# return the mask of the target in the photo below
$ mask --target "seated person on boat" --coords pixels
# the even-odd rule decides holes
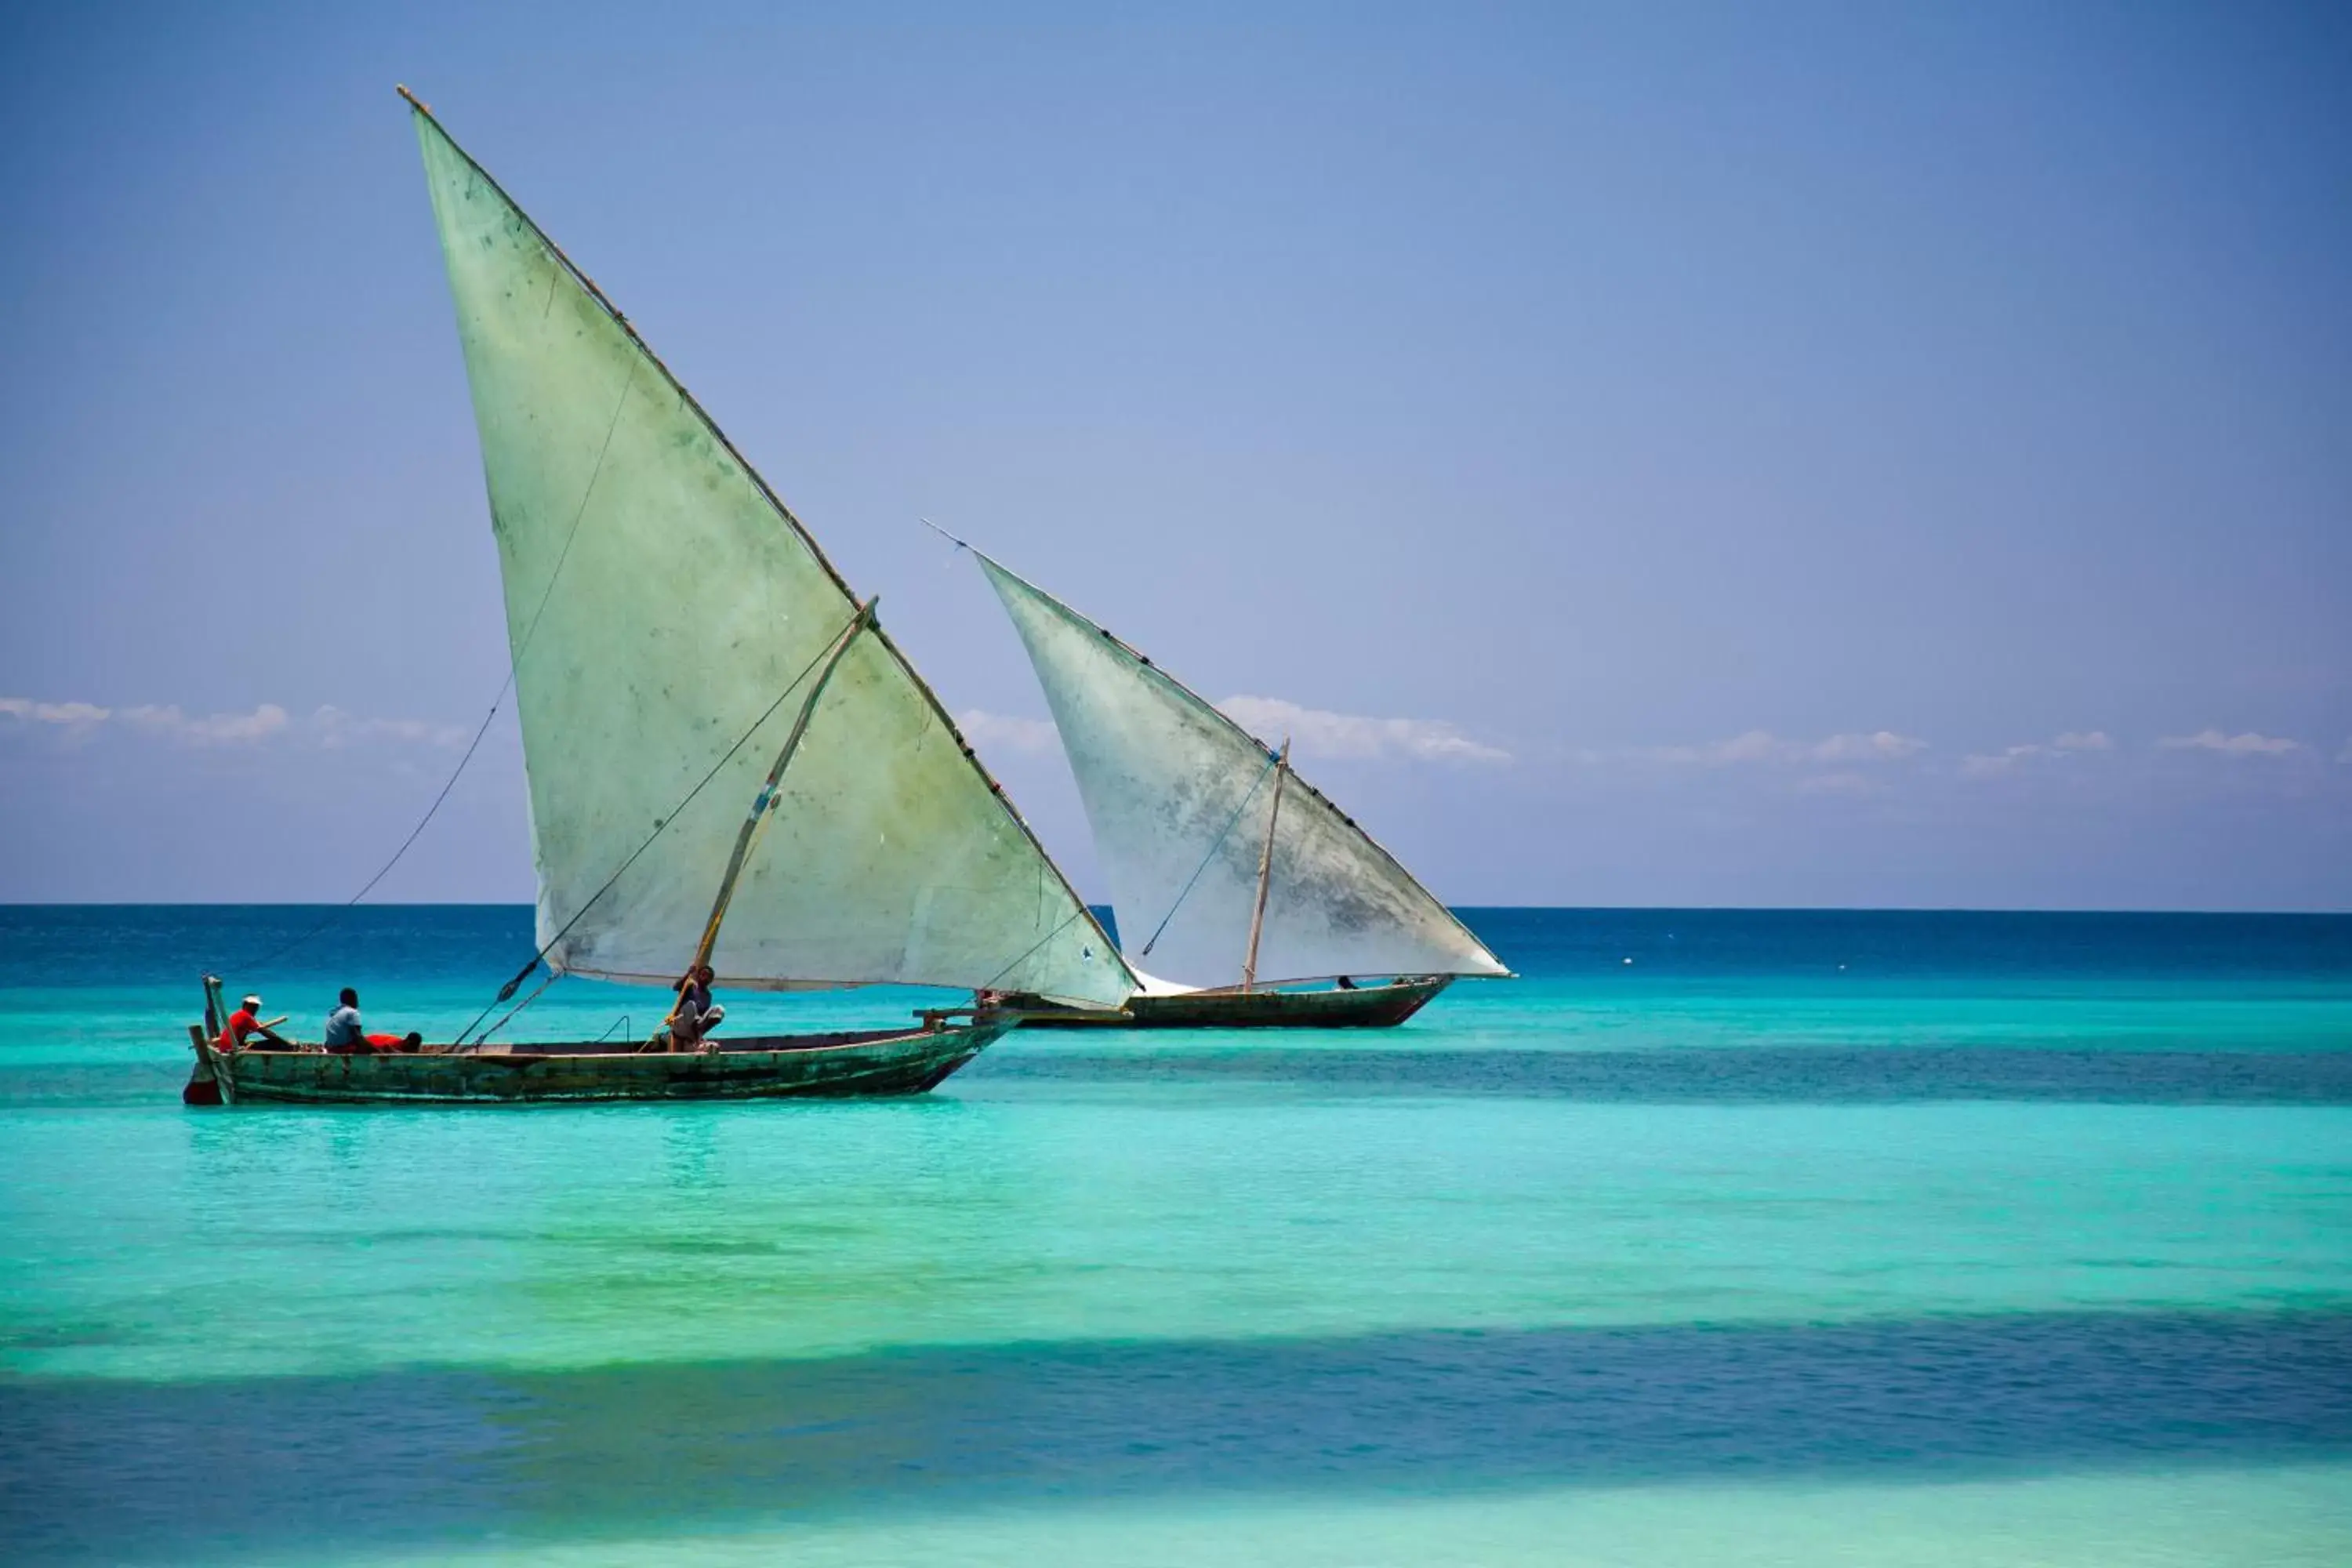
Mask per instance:
[[[725,1018],[725,1008],[712,1002],[710,985],[715,971],[707,963],[698,966],[678,983],[678,1002],[667,1021],[663,1035],[663,1049],[691,1050],[714,1048],[706,1037]]]
[[[404,1037],[385,1033],[368,1033],[362,1025],[356,990],[346,986],[340,992],[339,1005],[327,1016],[324,1048],[331,1054],[362,1055],[415,1052],[421,1048],[422,1034],[413,1031]]]
[[[215,1044],[216,1049],[226,1052],[247,1048],[292,1050],[298,1047],[258,1018],[263,1004],[259,994],[247,994],[243,998],[237,1010],[231,1014]],[[257,1036],[258,1044],[248,1045]]]

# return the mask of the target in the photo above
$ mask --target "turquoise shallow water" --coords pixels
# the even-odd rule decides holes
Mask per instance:
[[[1404,1029],[1374,1035],[1016,1035],[930,1098],[895,1103],[455,1111],[189,1111],[177,1105],[195,972],[279,945],[311,910],[0,910],[0,1558],[969,1562],[2344,1562],[2352,1540],[2352,918],[1469,910],[1524,980],[1455,989]],[[454,1028],[530,950],[527,910],[358,911],[278,965],[227,974],[313,1026],[337,984],[360,984],[377,1026]],[[568,982],[520,1022],[523,1038],[649,1022],[646,994]],[[739,1022],[811,1027],[905,1017],[914,992],[733,1000]]]

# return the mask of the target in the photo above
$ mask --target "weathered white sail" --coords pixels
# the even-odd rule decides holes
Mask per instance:
[[[554,969],[609,978],[668,983],[691,958],[745,813],[791,728],[816,664],[854,617],[854,599],[816,546],[642,342],[494,183],[420,109],[415,120],[457,313],[499,546],[530,788],[541,937]],[[1135,989],[1129,970],[898,652],[877,627],[858,634],[825,690],[781,784],[781,798],[736,892],[711,959],[723,984],[774,988],[887,982],[1030,990],[1083,1004],[1117,1005]],[[662,833],[607,890],[606,884],[658,827]]]
[[[981,563],[1029,650],[1074,772],[1109,885],[1125,953],[1135,969],[1198,987],[1232,985],[1240,979],[1270,821],[1275,836],[1257,969],[1260,984],[1344,974],[1447,973],[1503,976],[1508,970],[1408,872],[1323,796],[1292,773],[1276,814],[1272,752],[1199,697],[1071,608],[982,555]]]

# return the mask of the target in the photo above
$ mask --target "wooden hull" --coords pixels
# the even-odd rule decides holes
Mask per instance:
[[[891,1031],[732,1039],[714,1053],[636,1053],[624,1047],[568,1043],[450,1054],[427,1052],[355,1056],[254,1050],[225,1055],[200,1045],[197,1082],[209,1076],[222,1101],[230,1104],[512,1104],[557,1102],[904,1096],[929,1091],[1015,1025],[1015,1018],[987,1018],[972,1024],[913,1032]]]
[[[1298,1028],[1392,1027],[1404,1022],[1452,983],[1451,975],[1402,979],[1386,985],[1307,991],[1238,990],[1204,991],[1161,996],[1138,995],[1129,1000],[1125,1014],[1081,1010],[1032,997],[1007,998],[1003,1005],[1021,1013],[1024,1027],[1159,1028]]]

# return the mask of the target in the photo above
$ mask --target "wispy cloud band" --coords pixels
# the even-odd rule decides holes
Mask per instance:
[[[2157,742],[2159,748],[2167,750],[2201,751],[2236,756],[2282,756],[2309,749],[2300,741],[2248,731],[2231,735],[2215,728],[2208,728],[2190,735],[2164,737]]]
[[[1283,700],[1244,695],[1227,699],[1217,706],[1230,718],[1271,745],[1289,736],[1301,757],[1353,760],[1391,759],[1484,764],[1508,763],[1511,753],[1464,735],[1454,726],[1439,721],[1375,718],[1311,709]],[[975,745],[1009,752],[1043,753],[1058,747],[1058,732],[1051,721],[1003,715],[972,708],[957,715],[958,725]]]
[[[1853,763],[1898,761],[1911,757],[1929,748],[1925,740],[1886,730],[1837,733],[1815,742],[1784,738],[1759,728],[1726,740],[1701,745],[1673,745],[1635,749],[1633,756],[1658,763],[1716,768],[1751,763],[1799,764],[1812,763]]]
[[[1510,752],[1464,735],[1454,725],[1442,721],[1360,716],[1308,708],[1280,699],[1236,694],[1217,705],[1230,719],[1270,744],[1290,737],[1299,752],[1310,758],[1361,760],[1389,758],[1492,765],[1510,763]]]
[[[250,745],[284,738],[331,748],[374,741],[446,747],[462,744],[467,732],[460,727],[415,720],[357,718],[332,705],[321,706],[305,719],[296,720],[281,705],[263,702],[249,711],[188,714],[178,704],[111,707],[78,700],[57,702],[0,697],[0,715],[18,724],[48,727],[80,741],[106,729],[118,729],[190,746],[207,747]]]
[[[1968,754],[1961,760],[1962,773],[1978,778],[2009,773],[2035,760],[2113,751],[2115,743],[2105,732],[2095,730],[2064,731],[2048,742],[2011,745],[1998,752]]]

